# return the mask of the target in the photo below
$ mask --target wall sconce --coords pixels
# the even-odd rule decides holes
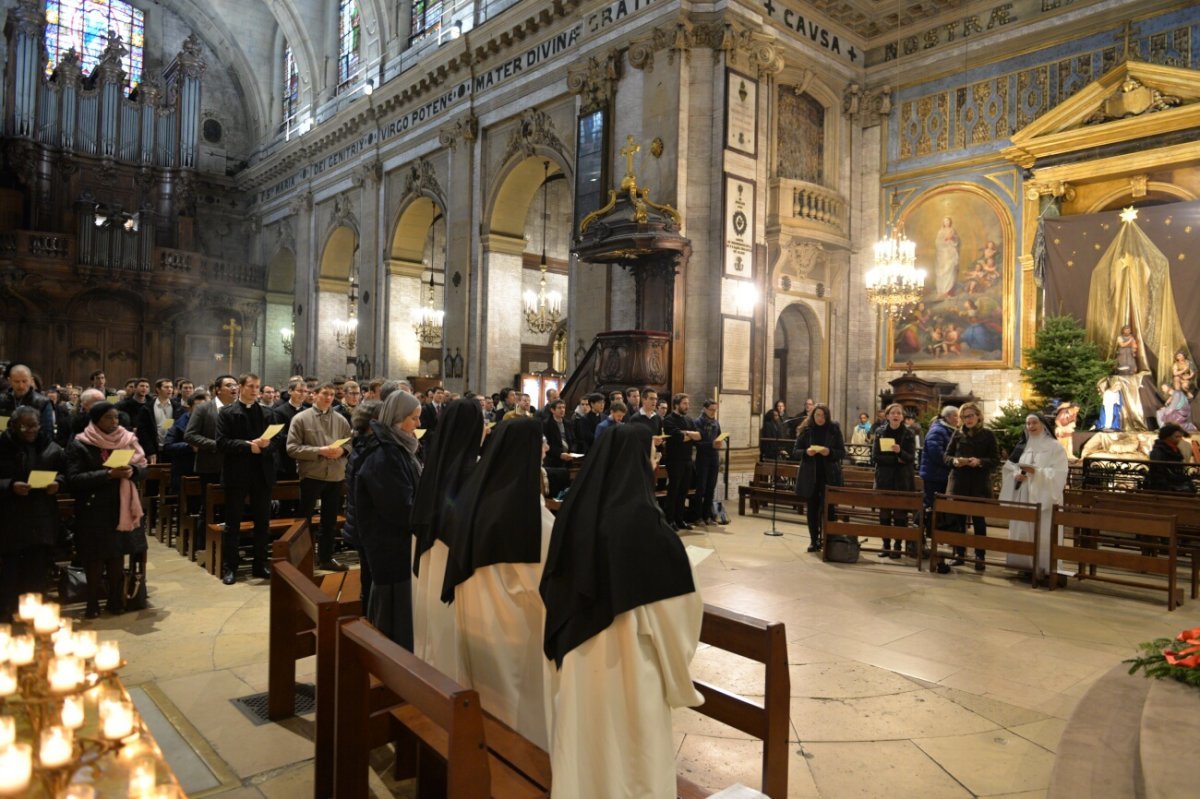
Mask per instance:
[[[280,336],[283,349],[285,353],[289,355],[293,353],[294,339],[294,329],[291,325],[280,328]]]
[[[739,316],[750,316],[753,312],[758,302],[759,296],[757,288],[752,282],[744,281],[739,281],[734,291],[734,301],[736,314]]]

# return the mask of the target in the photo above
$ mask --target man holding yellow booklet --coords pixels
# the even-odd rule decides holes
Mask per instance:
[[[296,461],[300,480],[301,514],[310,521],[317,501],[321,502],[321,521],[317,544],[318,568],[344,572],[347,567],[332,558],[337,517],[341,507],[343,484],[351,434],[350,423],[333,407],[337,387],[331,382],[325,382],[312,396],[312,406],[296,414],[289,427],[286,443],[286,454]]]

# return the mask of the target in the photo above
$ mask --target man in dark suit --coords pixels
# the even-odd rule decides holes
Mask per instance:
[[[148,397],[150,392],[150,382],[147,378],[139,377],[134,380],[134,393],[116,404],[117,411],[127,415],[131,423],[129,430],[135,434],[149,463],[155,463],[158,450],[158,434],[154,416]]]
[[[579,451],[585,454],[589,451],[594,442],[596,429],[602,419],[605,401],[604,395],[598,392],[594,392],[586,396],[588,410],[581,418],[577,418],[576,425],[576,438]]]
[[[658,401],[657,392],[651,388],[647,388],[640,393],[642,407],[627,417],[626,423],[644,424],[651,429],[653,435],[658,436],[663,434],[664,419],[656,411]]]
[[[205,550],[207,530],[202,522],[205,515],[203,504],[208,485],[219,482],[222,464],[222,459],[217,447],[217,426],[219,410],[236,401],[238,390],[237,379],[228,373],[217,377],[211,386],[212,401],[204,403],[191,413],[184,435],[185,442],[190,445],[195,455],[195,472],[200,481],[200,506],[198,511],[201,523],[196,525],[192,546],[192,554]]]
[[[424,405],[421,412],[421,427],[427,431],[427,435],[436,429],[438,419],[444,403],[445,397],[445,392],[443,388],[439,386],[429,390],[430,402]]]
[[[663,461],[668,473],[668,490],[664,510],[667,520],[677,529],[685,530],[693,528],[686,520],[685,507],[687,492],[691,485],[694,469],[693,460],[696,442],[702,439],[695,422],[686,415],[690,409],[690,400],[688,394],[678,393],[672,397],[672,411],[663,422],[663,432],[668,436]]]
[[[566,403],[560,399],[555,399],[546,405],[550,415],[543,423],[543,434],[549,448],[543,463],[545,468],[551,497],[556,497],[569,483],[568,464],[573,460],[570,455],[576,439],[570,425],[566,420]]]
[[[245,373],[238,378],[238,400],[222,409],[218,416],[216,444],[222,458],[222,481],[225,491],[225,525],[222,544],[223,553],[222,580],[225,585],[234,585],[240,557],[238,546],[244,505],[248,500],[254,528],[254,547],[252,575],[256,577],[270,577],[267,562],[271,493],[275,480],[276,464],[274,458],[273,441],[261,436],[274,419],[272,412],[258,403],[260,380],[254,373]]]

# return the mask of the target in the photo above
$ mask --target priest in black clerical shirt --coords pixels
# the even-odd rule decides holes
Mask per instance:
[[[238,546],[244,503],[248,501],[254,528],[254,549],[252,573],[256,577],[270,577],[267,562],[271,494],[276,472],[273,444],[278,438],[266,439],[261,436],[274,420],[272,412],[258,403],[260,380],[257,375],[248,373],[240,376],[238,400],[220,410],[217,423],[216,446],[222,457],[222,483],[225,490],[225,526],[222,541],[223,558],[222,581],[227,585],[234,584],[240,559]]]
[[[668,436],[663,461],[668,473],[668,490],[664,511],[668,522],[678,529],[684,530],[693,528],[686,520],[685,505],[694,470],[693,460],[696,444],[702,437],[694,421],[686,415],[690,409],[690,397],[680,392],[672,397],[672,411],[663,422],[663,433]]]

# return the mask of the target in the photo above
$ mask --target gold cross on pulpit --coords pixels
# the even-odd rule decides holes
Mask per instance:
[[[619,150],[620,154],[626,157],[627,165],[626,177],[632,177],[634,173],[633,161],[634,157],[640,150],[640,145],[636,144],[633,135],[627,135],[627,145]]]
[[[231,317],[228,323],[220,328],[224,331],[228,331],[229,335],[229,362],[232,368],[235,346],[235,339],[236,333],[242,330],[241,325],[237,324],[236,319]]]

